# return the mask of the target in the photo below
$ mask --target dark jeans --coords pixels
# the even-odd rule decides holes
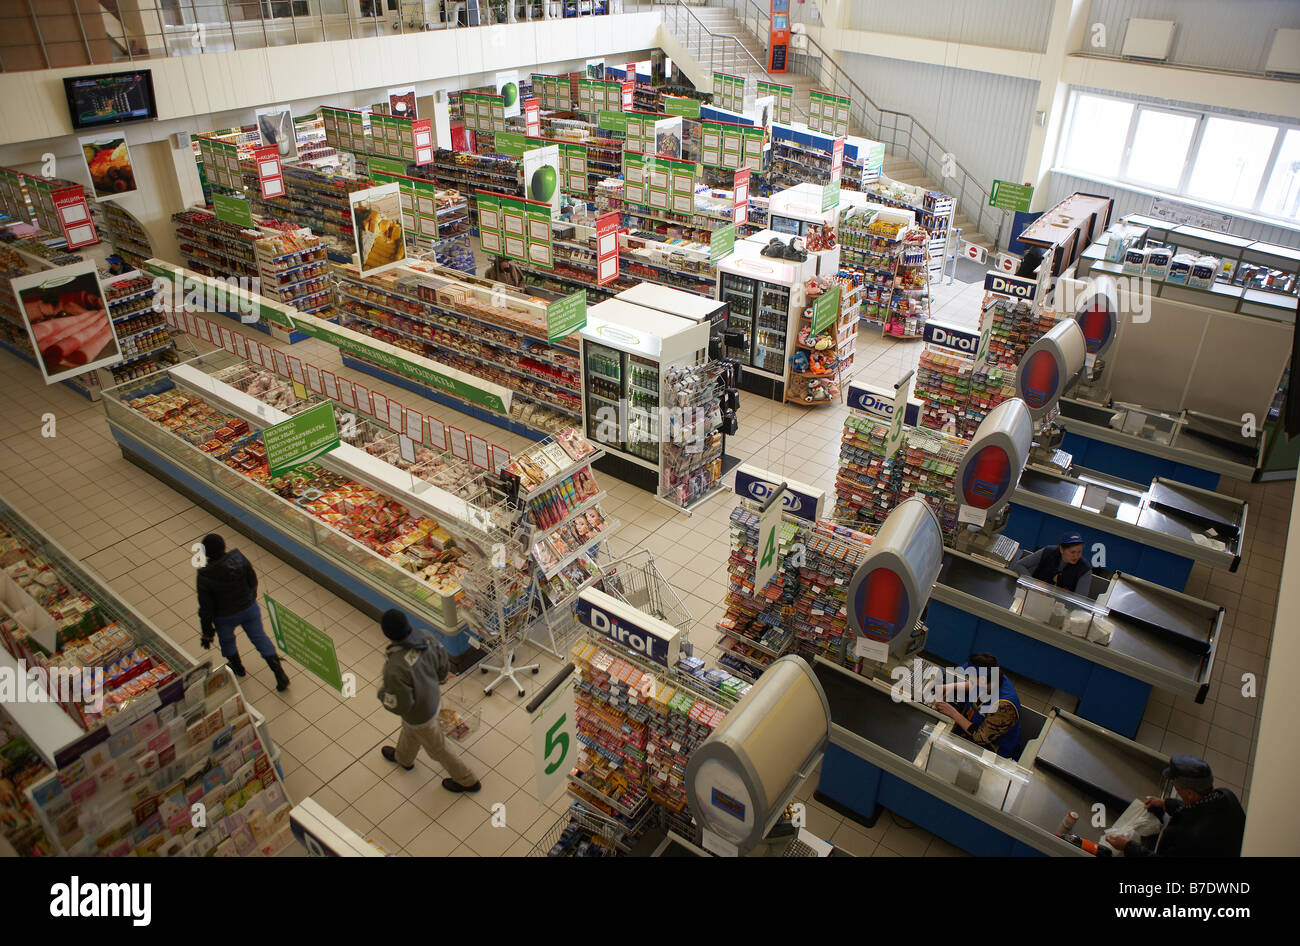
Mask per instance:
[[[264,631],[259,605],[255,602],[246,609],[233,615],[213,618],[222,656],[228,659],[238,655],[235,628],[242,627],[245,633],[260,655],[264,657],[272,657],[277,655],[276,647]]]

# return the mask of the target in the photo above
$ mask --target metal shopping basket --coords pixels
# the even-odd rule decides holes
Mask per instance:
[[[547,857],[571,826],[576,826],[578,830],[597,845],[605,845],[621,855],[629,850],[624,841],[625,828],[616,822],[602,816],[575,802],[567,811],[530,851],[529,857]],[[556,856],[570,856],[565,853]]]
[[[693,618],[675,591],[655,566],[652,551],[642,548],[602,565],[602,581],[605,592],[644,612],[652,615],[684,631],[689,631]]]

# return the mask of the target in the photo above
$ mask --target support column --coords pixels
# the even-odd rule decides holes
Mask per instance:
[[[1064,80],[1066,57],[1082,48],[1087,28],[1088,0],[1055,0],[1047,47],[1042,62],[1035,111],[1043,114],[1043,124],[1038,124],[1036,114],[1030,126],[1024,167],[1020,180],[1032,184],[1035,188],[1031,209],[1038,211],[1047,209],[1050,170],[1058,148],[1067,103],[1068,85]]]

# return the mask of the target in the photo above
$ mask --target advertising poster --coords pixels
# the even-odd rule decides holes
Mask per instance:
[[[353,222],[355,247],[358,255],[360,275],[364,277],[391,267],[405,260],[407,254],[402,221],[401,195],[397,184],[386,184],[350,193],[349,200]]]
[[[31,342],[48,385],[120,361],[122,357],[93,261],[86,261],[12,279],[12,284]]]
[[[262,145],[275,147],[282,163],[296,161],[298,156],[296,136],[292,113],[288,105],[277,105],[256,110],[258,129]]]
[[[551,145],[546,147],[529,150],[522,155],[524,179],[526,186],[526,196],[530,200],[551,204],[552,218],[558,219],[560,212],[560,162],[558,145]]]
[[[682,158],[683,121],[681,117],[673,117],[655,121],[654,128],[655,153],[660,156],[676,158]]]
[[[521,98],[519,88],[518,70],[496,72],[495,86],[497,94],[501,96],[505,109],[504,114],[505,118],[518,117],[521,113]]]
[[[603,59],[590,59],[586,60],[585,66],[586,78],[594,80],[603,80],[605,77],[605,60]]]
[[[388,88],[387,94],[391,115],[413,119],[418,118],[415,86]]]
[[[94,199],[101,200],[137,191],[137,184],[128,144],[122,136],[109,134],[78,139],[87,167]]]

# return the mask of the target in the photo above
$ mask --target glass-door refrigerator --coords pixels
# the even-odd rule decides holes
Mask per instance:
[[[742,366],[742,388],[780,400],[783,396],[783,386],[788,367],[787,363],[804,297],[803,281],[815,268],[815,260],[791,261],[762,255],[758,244],[738,240],[733,253],[719,262],[719,299],[729,305],[728,334],[737,344],[728,346],[728,356],[738,359]]]
[[[589,405],[586,436],[589,441],[618,450],[625,450],[626,442],[623,405],[627,355],[619,350],[588,340],[585,344],[585,399]]]
[[[742,365],[749,365],[752,358],[756,282],[753,278],[725,272],[720,272],[719,299],[727,305],[729,312],[727,320],[728,334],[727,357],[738,360]]]

